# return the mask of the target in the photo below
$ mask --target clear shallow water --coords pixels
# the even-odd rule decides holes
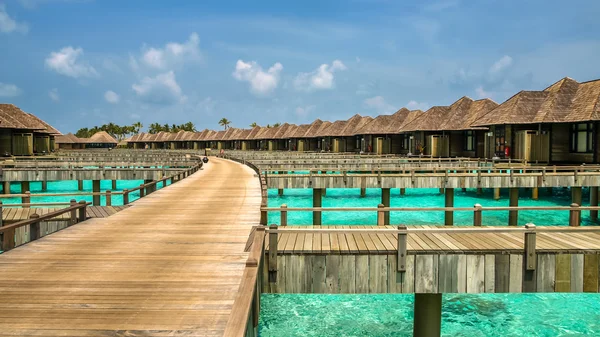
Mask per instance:
[[[484,336],[538,336],[542,337],[567,336],[600,336],[600,294],[558,294],[449,294],[443,295],[442,322],[442,335],[475,337]],[[258,334],[262,337],[293,337],[364,336],[375,337],[412,336],[414,295],[394,294],[329,295],[317,294],[263,294],[261,298],[261,310]]]
[[[78,183],[75,179],[71,181],[50,181],[47,185],[47,191],[42,191],[41,182],[30,182],[30,192],[34,194],[74,193],[92,192],[92,181],[83,181],[83,191],[78,191]],[[79,201],[84,200],[92,203],[92,196],[84,196],[75,195],[71,196],[51,196],[31,197],[31,203],[45,203],[68,202],[72,199]],[[112,180],[101,180],[101,191],[111,190],[112,192],[135,188],[144,183],[144,180],[121,180],[117,181],[117,190],[112,190]],[[122,195],[112,195],[112,206],[123,206],[123,199]],[[4,198],[0,199],[5,204],[16,204],[21,203],[21,197],[12,197],[10,198]],[[13,194],[21,194],[21,187],[20,183],[12,183],[10,189]],[[139,190],[129,194],[129,202],[139,199]],[[106,199],[103,195],[101,198],[101,205],[106,205]],[[163,188],[162,183],[158,183],[158,188]]]
[[[377,207],[381,202],[381,189],[367,189],[367,196],[360,198],[360,189],[333,189],[327,189],[327,193],[323,200],[323,207]],[[391,207],[443,207],[445,202],[445,196],[439,193],[439,189],[406,189],[406,194],[402,197],[398,189],[391,189]],[[501,200],[493,200],[493,189],[486,189],[482,195],[478,196],[475,189],[468,189],[466,193],[459,189],[455,189],[454,207],[467,207],[471,208],[478,203],[485,207],[498,207],[509,206],[507,190],[502,190]],[[548,194],[545,189],[539,189],[539,200],[531,200],[531,190],[521,189],[519,196],[519,206],[567,206],[571,204],[571,189],[554,188],[552,196]],[[312,189],[286,189],[283,196],[279,196],[277,189],[269,189],[268,194],[268,207],[280,207],[283,203],[290,207],[312,207]],[[323,224],[340,225],[376,225],[377,212],[322,212]],[[440,225],[444,223],[444,212],[392,212],[390,220],[392,225]],[[568,225],[569,217],[569,211],[519,211],[519,224],[523,225],[530,222],[540,226],[555,225]],[[497,226],[508,225],[508,211],[484,211],[483,216],[483,225]],[[312,212],[288,212],[288,225],[310,225],[312,221]],[[454,212],[454,225],[472,225],[473,219],[473,212]],[[280,212],[269,212],[267,221],[271,224],[280,224]],[[589,189],[583,188],[583,205],[589,205]],[[582,225],[596,224],[590,221],[587,212],[582,212]]]

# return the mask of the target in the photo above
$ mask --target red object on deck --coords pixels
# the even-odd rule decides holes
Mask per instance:
[[[510,148],[509,146],[505,146],[505,150],[504,151],[505,157],[510,157]]]

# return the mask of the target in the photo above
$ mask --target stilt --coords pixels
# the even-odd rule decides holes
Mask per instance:
[[[145,194],[146,196],[152,193],[152,187],[153,186],[149,185],[144,189],[146,189]],[[152,183],[153,180],[144,180],[144,184],[146,185]]]
[[[445,191],[445,207],[454,207],[454,188],[446,188]],[[453,226],[453,211],[445,211],[445,226]]]
[[[95,193],[99,193],[100,191],[100,180],[93,180],[92,183],[92,192]],[[93,195],[93,205],[96,206],[100,206],[100,200],[101,198],[99,194],[97,195]]]
[[[534,200],[538,200],[539,193],[538,188],[539,187],[533,187],[531,190],[531,198]]]
[[[406,191],[406,189],[404,188],[400,188],[400,195],[403,195],[401,196],[405,195]]]
[[[499,200],[500,198],[500,188],[494,188],[494,200]]]
[[[467,188],[462,188],[462,192],[467,192]]]
[[[580,206],[582,205],[582,187],[571,187],[572,201],[572,203],[576,204]],[[580,222],[581,217],[579,217],[579,220],[577,226],[580,226],[581,224],[581,220]]]
[[[283,196],[284,194],[284,189],[278,189],[278,194],[279,196]]]
[[[383,204],[385,208],[386,207],[390,207],[391,203],[390,204],[391,197],[390,188],[382,188],[381,200],[381,204]],[[388,226],[389,224],[390,226],[390,212],[385,212],[384,215],[384,225]]]
[[[553,188],[551,187],[547,187],[546,189],[546,193],[549,195],[553,195]]]
[[[509,206],[512,207],[517,207],[518,205],[519,190],[520,189],[512,187],[514,188],[509,188]],[[518,211],[514,210],[510,210],[509,213],[509,226],[517,226],[518,224]]]
[[[366,188],[361,188],[360,191],[360,196],[362,197],[366,197]]]
[[[47,191],[47,181],[42,181],[41,184],[41,190],[43,191]]]
[[[478,195],[482,195],[483,193],[483,189],[481,188],[477,188],[476,194]]]
[[[433,294],[427,293],[415,293],[414,312],[414,319],[413,336],[418,337],[435,337],[441,335],[441,330],[442,294],[440,293]]]
[[[328,189],[324,188],[322,190],[322,195],[323,197],[326,196],[327,190]]]
[[[112,185],[111,187],[113,191],[116,190],[117,190],[117,180],[112,180]]]
[[[313,191],[313,207],[322,207],[322,189],[318,188],[314,188]],[[320,226],[322,223],[321,211],[313,211],[313,226]]]
[[[444,188],[440,188],[439,191],[440,194],[444,194]]]
[[[589,187],[590,191],[590,206],[598,206],[598,187],[594,186],[590,186],[592,187]],[[598,211],[596,210],[591,210],[590,213],[590,217],[592,221],[596,221],[598,218]]]
[[[30,192],[30,183],[27,181],[22,181],[21,184],[21,192],[22,194],[26,192]]]
[[[4,194],[8,194],[12,193],[10,191],[10,181],[5,181],[4,180],[3,185]]]
[[[78,189],[79,191],[83,191],[84,187],[83,186],[83,180],[78,180]]]

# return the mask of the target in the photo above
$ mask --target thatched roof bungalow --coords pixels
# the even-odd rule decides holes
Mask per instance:
[[[25,112],[13,104],[0,104],[0,154],[25,155],[32,155],[38,153],[48,153],[54,150],[55,146],[55,136],[62,135],[59,131],[32,114]]]

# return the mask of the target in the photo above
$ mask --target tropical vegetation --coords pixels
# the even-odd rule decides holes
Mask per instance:
[[[228,129],[230,124],[231,124],[231,121],[226,118],[222,118],[219,122],[219,125],[223,126],[226,131]]]
[[[161,132],[170,132],[175,133],[181,131],[197,132],[195,125],[191,122],[186,122],[188,123],[178,125],[174,124],[171,125],[167,124],[162,125],[158,123],[154,123],[150,124],[148,129],[148,133],[155,134]]]
[[[130,135],[133,135],[139,133],[143,126],[139,121],[131,125],[125,125],[123,126],[112,123],[113,122],[99,126],[95,126],[91,128],[82,128],[77,131],[75,135],[80,138],[89,138],[98,132],[104,131],[119,141],[125,138]]]

